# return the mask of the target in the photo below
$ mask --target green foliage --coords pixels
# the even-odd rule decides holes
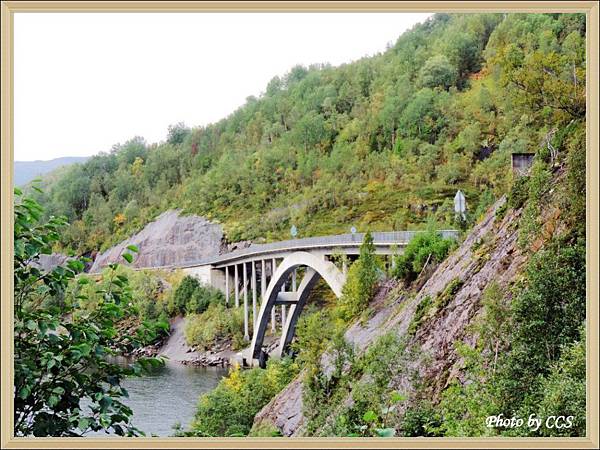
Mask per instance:
[[[538,235],[541,228],[541,212],[545,205],[544,198],[550,189],[550,181],[552,177],[551,173],[545,162],[538,160],[533,163],[530,176],[526,183],[528,191],[527,197],[528,201],[523,210],[519,225],[519,246],[525,247],[532,242],[534,237]]]
[[[409,326],[407,330],[407,335],[414,335],[417,331],[421,324],[423,319],[428,313],[432,305],[433,301],[431,296],[427,295],[419,302],[417,306],[413,317]]]
[[[131,424],[132,410],[123,404],[121,399],[129,394],[120,384],[125,376],[141,373],[142,369],[161,364],[159,359],[141,359],[133,366],[124,368],[108,362],[105,357],[117,354],[125,345],[116,336],[115,323],[124,316],[123,305],[131,300],[127,278],[117,274],[118,264],[110,264],[110,282],[97,290],[103,299],[93,311],[77,315],[76,304],[65,295],[71,281],[83,286],[90,282],[86,277],[77,277],[84,268],[84,260],[73,259],[49,272],[43,272],[35,264],[41,254],[49,254],[67,220],[54,218],[45,223],[40,220],[43,210],[32,198],[22,197],[20,190],[14,190],[18,200],[15,204],[14,241],[15,254],[14,265],[14,433],[18,436],[80,436],[90,431],[110,430],[118,435],[132,436],[143,434]],[[132,246],[123,255],[127,262],[138,249]],[[84,295],[78,295],[75,300],[85,300]]]
[[[168,310],[171,315],[178,314],[201,314],[212,304],[225,304],[225,299],[222,293],[217,289],[207,286],[202,285],[196,277],[190,276],[185,276],[174,291],[172,298],[168,305]]]
[[[576,233],[579,237],[584,238],[586,229],[586,177],[582,175],[586,173],[586,141],[585,124],[580,122],[575,124],[577,128],[573,131],[566,143],[567,151],[567,188],[564,197],[565,204],[563,209],[567,214],[570,220],[570,225],[574,228]]]
[[[456,67],[452,65],[446,56],[442,55],[435,55],[426,61],[420,72],[420,84],[424,87],[431,88],[440,87],[447,90],[456,83],[458,75]]]
[[[431,437],[440,436],[439,429],[441,422],[441,418],[437,408],[435,408],[429,400],[421,400],[410,405],[405,412],[399,426],[399,435],[405,437]]]
[[[499,369],[501,373],[499,378],[502,410],[509,412],[514,410],[534,392],[538,384],[538,376],[547,374],[551,364],[558,360],[563,347],[578,339],[580,326],[585,319],[585,279],[585,245],[578,242],[573,245],[558,241],[534,255],[526,271],[527,282],[514,301],[512,311],[514,322],[511,337],[511,350],[501,362]]]
[[[508,196],[507,203],[510,208],[517,209],[522,207],[528,198],[528,186],[529,176],[522,176],[515,179],[514,183]]]
[[[186,435],[191,436],[213,437],[234,436],[245,436],[249,434],[253,424],[254,416],[298,374],[298,366],[290,358],[285,358],[279,361],[268,361],[266,369],[258,369],[242,370],[238,367],[233,368],[228,376],[220,381],[217,387],[212,391],[201,396],[199,402],[196,414],[190,430]]]
[[[159,332],[168,313],[195,312],[186,331],[189,340],[205,347],[229,334],[239,337],[241,318],[224,310],[221,299],[188,280],[171,294],[163,294],[160,281],[149,276],[127,276],[115,267],[105,273],[99,287],[74,280],[82,265],[76,262],[45,275],[26,262],[38,254],[71,248],[81,255],[107,248],[129,236],[166,209],[176,207],[223,223],[229,240],[285,238],[293,222],[305,236],[345,232],[350,222],[362,229],[424,229],[430,216],[441,226],[453,226],[452,194],[460,187],[478,217],[491,202],[511,189],[510,154],[515,151],[537,151],[536,161],[529,176],[514,180],[507,205],[498,211],[499,218],[510,208],[523,208],[519,225],[520,243],[526,247],[541,230],[541,215],[550,198],[556,202],[569,234],[546,243],[532,259],[521,283],[514,290],[510,307],[504,299],[512,297],[492,283],[483,293],[483,314],[471,330],[480,337],[474,348],[457,342],[458,352],[465,364],[464,382],[452,381],[437,408],[423,399],[412,399],[395,432],[405,435],[488,435],[480,419],[488,413],[511,413],[543,409],[550,414],[552,405],[583,418],[584,342],[578,331],[585,316],[585,25],[584,14],[438,14],[404,34],[385,53],[335,68],[325,65],[292,68],[286,76],[273,78],[260,98],[249,97],[243,106],[218,123],[189,130],[182,124],[171,126],[165,143],[149,145],[138,137],[49,178],[46,191],[33,193],[46,211],[29,201],[15,211],[15,229],[25,237],[15,241],[16,261],[21,261],[15,300],[19,314],[51,314],[48,327],[64,317],[51,309],[77,308],[71,322],[62,325],[76,336],[78,325],[94,330],[96,316],[109,309],[114,316],[101,340],[115,340],[119,306],[125,303],[144,321],[134,339],[149,340]],[[373,435],[390,427],[381,423],[381,405],[389,401],[390,387],[381,384],[390,375],[379,357],[371,353],[374,363],[359,363],[343,337],[343,322],[365,310],[377,278],[377,262],[364,244],[365,255],[350,267],[339,314],[328,311],[303,317],[298,326],[298,362],[306,368],[305,406],[309,432]],[[224,384],[202,401],[195,431],[199,435],[248,434],[254,412],[277,390],[256,371],[232,374],[231,379],[248,377],[237,389]],[[397,260],[395,276],[412,282],[428,261],[442,261],[453,246],[431,231],[414,240]],[[455,279],[438,296],[422,298],[408,331],[412,334],[453,299],[461,284]],[[42,378],[38,368],[52,363],[51,374],[64,366],[42,355],[24,352],[33,363],[21,374],[33,391]],[[39,433],[71,434],[61,416],[49,432],[50,421],[40,411]],[[34,322],[16,319],[24,344],[31,343]],[[63,338],[63,327],[42,336],[48,346]],[[110,427],[105,417],[96,414],[82,425]],[[333,356],[332,373],[320,366],[324,350]],[[41,388],[41,403],[54,405],[60,390],[47,396]],[[63,232],[57,232],[66,222],[49,217],[66,215],[72,224]],[[93,391],[69,387],[76,395],[96,397]],[[111,416],[129,424],[127,409]],[[580,420],[570,433],[581,435],[584,425]],[[552,184],[566,168],[566,183]],[[99,365],[98,383],[106,379],[106,369]],[[48,219],[47,226],[32,225],[32,219]],[[356,406],[346,410],[349,389]],[[559,154],[554,161],[548,149],[551,143]],[[403,346],[388,342],[391,353]],[[27,399],[28,389],[16,391]],[[123,425],[123,433],[135,432]]]
[[[405,401],[406,397],[400,393],[394,391],[389,396],[388,400],[380,410],[378,413],[373,410],[369,410],[362,415],[362,424],[354,425],[358,432],[359,433],[351,433],[350,436],[365,436],[388,437],[394,437],[396,432],[395,428],[389,426],[389,419],[392,414],[394,414],[399,403]]]
[[[395,258],[395,263],[394,276],[407,282],[414,281],[424,268],[426,264],[435,264],[441,262],[456,245],[455,241],[451,239],[446,239],[439,233],[432,230],[425,232],[416,234],[407,245],[403,253]]]
[[[543,427],[539,429],[541,436],[585,436],[586,432],[586,360],[585,329],[581,328],[581,339],[563,348],[560,359],[555,363],[547,377],[542,381],[540,389],[543,394],[539,404],[539,416],[544,417],[560,415],[565,417],[573,416],[575,425],[571,428],[553,429]]]
[[[240,308],[228,308],[221,302],[209,304],[208,308],[202,313],[193,313],[187,316],[187,322],[184,332],[187,343],[192,346],[196,346],[205,349],[209,349],[219,342],[231,338],[234,350],[242,347],[243,343],[243,310]]]
[[[281,437],[282,435],[281,431],[275,426],[271,424],[262,424],[258,426],[253,426],[248,436],[253,437]]]
[[[296,335],[294,341],[291,343],[293,352],[297,354],[297,361],[302,367],[319,365],[318,364],[322,355],[330,344],[333,336],[338,328],[331,316],[331,312],[325,309],[322,309],[312,312],[305,311],[299,318],[296,328]]]
[[[329,414],[341,400],[341,396],[347,391],[342,387],[347,386],[348,378],[342,369],[354,360],[353,348],[344,340],[344,322],[335,321],[332,316],[336,313],[320,310],[301,318],[297,330],[297,341],[291,345],[298,352],[297,361],[304,370],[303,381],[303,413],[307,420],[309,433],[314,433],[328,418]],[[325,352],[328,356],[330,370],[324,370],[322,360]]]
[[[173,314],[185,314],[187,305],[191,300],[196,290],[200,288],[200,281],[195,277],[187,275],[181,282],[175,290],[173,296],[173,303],[169,307]]]
[[[373,296],[377,280],[379,279],[378,268],[379,268],[375,253],[375,249],[371,233],[367,232],[364,237],[358,260],[353,263],[348,271],[346,282],[343,287],[342,294],[339,303],[339,310],[342,317],[346,320],[356,316],[364,310]]]
[[[546,28],[544,32],[534,35],[524,33],[498,49],[492,60],[502,68],[502,80],[506,85],[514,87],[516,103],[529,109],[531,104],[537,106],[539,115],[550,117],[554,120],[567,120],[585,117],[585,85],[582,81],[585,76],[585,38],[579,29],[563,36],[560,43],[553,31]],[[498,27],[503,30],[511,26],[532,26],[524,23],[532,20],[525,16],[515,15]],[[539,21],[552,22],[548,16],[534,17]]]
[[[190,134],[191,130],[182,122],[173,125],[169,125],[168,130],[167,143],[174,145],[182,144],[187,136]]]
[[[76,309],[73,314],[77,317],[93,312],[103,302],[104,292],[109,289],[112,282],[122,283],[126,279],[128,283],[122,287],[127,294],[126,315],[116,323],[117,334],[126,337],[133,334],[137,343],[144,345],[153,344],[168,335],[170,328],[167,311],[168,290],[165,285],[165,278],[169,278],[166,274],[149,270],[134,270],[125,266],[120,266],[114,269],[109,267],[104,269],[99,277],[80,276],[77,280],[71,280],[65,293],[66,300],[70,301]],[[134,349],[132,342],[126,347],[129,352]],[[130,252],[136,246],[131,246]]]
[[[391,332],[380,337],[371,345],[366,353],[357,358],[347,353],[337,351],[342,358],[334,371],[325,375],[322,370],[317,370],[312,380],[305,381],[303,395],[304,413],[308,420],[307,429],[320,435],[357,436],[369,436],[390,437],[396,434],[395,424],[398,420],[398,406],[407,400],[405,396],[389,387],[398,377],[405,376],[414,381],[416,373],[409,366],[416,356],[414,349],[408,347],[403,339]],[[343,348],[342,341],[333,347]]]

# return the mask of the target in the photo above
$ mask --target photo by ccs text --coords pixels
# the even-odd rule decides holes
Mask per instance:
[[[535,414],[530,414],[526,420],[517,416],[509,417],[504,417],[503,413],[498,415],[494,415],[486,417],[486,426],[489,428],[519,428],[525,426],[536,432],[540,427],[544,426],[548,429],[567,429],[573,427],[575,416],[565,416],[561,415],[557,416],[551,415],[545,418],[539,417]]]

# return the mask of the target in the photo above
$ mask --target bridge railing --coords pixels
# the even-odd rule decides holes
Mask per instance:
[[[213,264],[217,264],[250,256],[280,251],[315,248],[329,248],[338,246],[342,247],[347,246],[356,246],[362,244],[364,237],[364,233],[356,233],[354,234],[344,234],[327,236],[313,237],[281,241],[264,244],[252,244],[245,248],[221,255],[217,255],[192,262],[186,263],[182,267],[190,267]],[[383,245],[387,246],[396,245],[405,245],[418,233],[422,233],[422,231],[395,231],[391,232],[375,232],[371,233],[373,237],[374,245]],[[454,230],[442,230],[438,232],[445,238],[451,238],[456,239],[458,236],[458,231]]]

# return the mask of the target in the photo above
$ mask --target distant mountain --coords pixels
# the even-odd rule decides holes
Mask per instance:
[[[21,186],[26,184],[37,177],[52,171],[59,167],[81,162],[85,162],[89,157],[62,157],[45,161],[40,160],[32,161],[14,161],[14,175],[13,184],[16,186]]]

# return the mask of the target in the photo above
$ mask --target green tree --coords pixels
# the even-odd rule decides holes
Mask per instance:
[[[191,132],[190,128],[186,126],[182,121],[178,123],[173,125],[169,125],[168,128],[167,143],[175,145],[182,144],[185,139]]]
[[[427,60],[420,72],[420,84],[424,87],[431,88],[440,87],[447,90],[456,83],[458,75],[456,67],[450,62],[446,56],[442,55],[436,55]]]
[[[431,230],[426,232],[418,233],[410,240],[403,253],[395,258],[394,276],[408,282],[414,281],[424,268],[426,264],[436,264],[443,260],[456,244],[454,240],[445,238],[438,232]]]
[[[379,275],[378,264],[375,253],[372,234],[368,231],[364,237],[358,260],[354,262],[348,270],[347,279],[342,290],[342,296],[340,300],[340,310],[343,318],[348,319],[355,316],[364,310],[373,296],[374,291]]]
[[[135,365],[125,368],[108,362],[105,357],[116,354],[126,344],[115,337],[115,322],[125,315],[121,305],[131,300],[126,277],[116,274],[118,264],[111,264],[109,288],[101,290],[102,302],[92,312],[80,313],[77,309],[78,302],[85,298],[79,293],[66,293],[69,281],[74,280],[84,268],[83,260],[72,259],[64,266],[59,266],[49,272],[43,272],[36,264],[41,254],[49,254],[61,231],[67,223],[65,218],[52,218],[46,223],[39,222],[43,211],[39,204],[15,189],[14,252],[14,431],[16,436],[80,436],[90,431],[110,430],[116,434],[132,436],[143,434],[131,424],[132,410],[120,401],[129,394],[121,385],[123,377],[141,373],[142,369],[161,363],[156,359],[140,359]],[[137,249],[131,245],[122,256],[130,263]],[[91,282],[87,277],[79,276],[76,285],[81,286]]]

